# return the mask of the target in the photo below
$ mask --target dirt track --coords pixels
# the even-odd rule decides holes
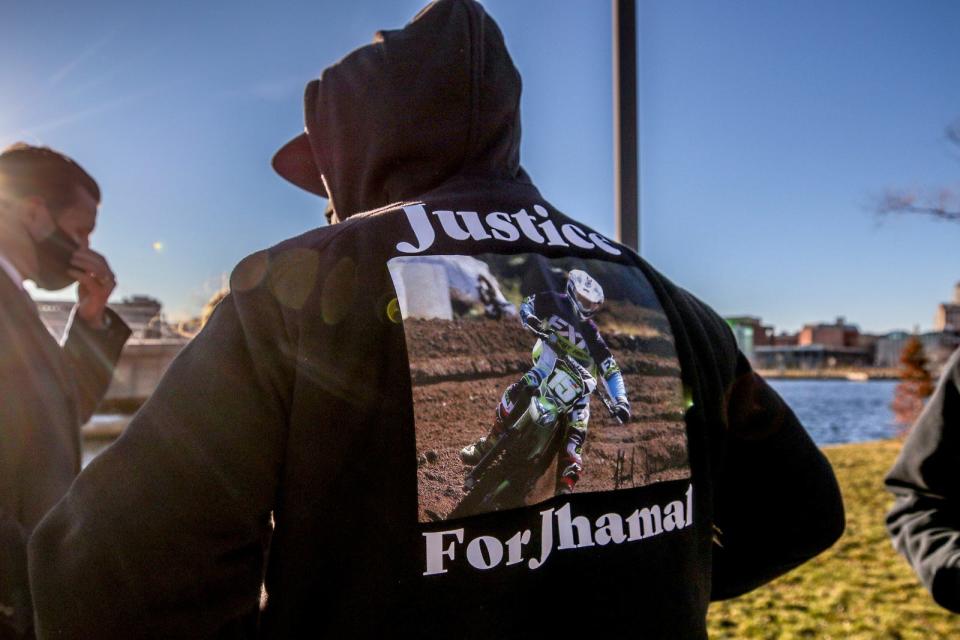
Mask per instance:
[[[415,411],[421,522],[443,519],[463,497],[462,486],[467,467],[459,461],[458,449],[487,433],[493,422],[495,407],[504,389],[519,378],[530,366],[531,337],[521,330],[515,317],[499,321],[469,317],[452,321],[408,319],[404,322],[411,362]],[[682,418],[678,372],[664,318],[644,313],[643,317],[628,317],[630,328],[646,338],[613,333],[602,317],[596,320],[623,372],[635,419],[628,424],[618,426],[597,397],[592,398],[590,425],[584,451],[584,472],[576,490],[580,492],[616,489],[618,452],[624,455],[618,486],[639,486],[689,476],[685,430]],[[632,308],[623,308],[619,317],[606,319],[622,327]],[[537,502],[551,494],[531,496],[527,502]],[[552,491],[552,483],[543,482],[545,492]]]

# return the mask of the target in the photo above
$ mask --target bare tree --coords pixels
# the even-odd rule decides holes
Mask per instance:
[[[877,213],[882,215],[891,214],[916,214],[928,216],[937,219],[955,222],[960,222],[960,193],[953,189],[945,187],[921,192],[903,189],[888,189],[881,197],[876,206]],[[945,137],[956,149],[960,160],[960,118],[945,129]]]

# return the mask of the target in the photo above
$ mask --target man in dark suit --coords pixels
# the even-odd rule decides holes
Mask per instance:
[[[31,636],[32,616],[26,567],[26,542],[35,525],[64,494],[80,468],[81,450],[79,427],[88,420],[107,389],[115,363],[131,330],[105,305],[117,282],[105,258],[89,248],[89,237],[95,226],[100,195],[96,182],[74,161],[51,149],[18,144],[0,152],[0,639]],[[42,289],[57,290],[79,281],[78,300],[61,344],[49,334],[22,283],[28,278]]]

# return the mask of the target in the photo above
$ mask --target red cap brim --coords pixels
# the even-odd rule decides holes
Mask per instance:
[[[274,156],[272,160],[272,166],[279,175],[296,186],[324,198],[328,198],[319,170],[315,163],[307,134],[302,133],[283,146]]]

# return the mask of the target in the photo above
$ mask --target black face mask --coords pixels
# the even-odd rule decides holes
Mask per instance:
[[[54,291],[65,288],[77,280],[66,272],[72,269],[71,260],[74,253],[80,246],[58,226],[55,231],[44,239],[34,244],[38,261],[38,269],[33,279],[37,286],[43,289]]]

